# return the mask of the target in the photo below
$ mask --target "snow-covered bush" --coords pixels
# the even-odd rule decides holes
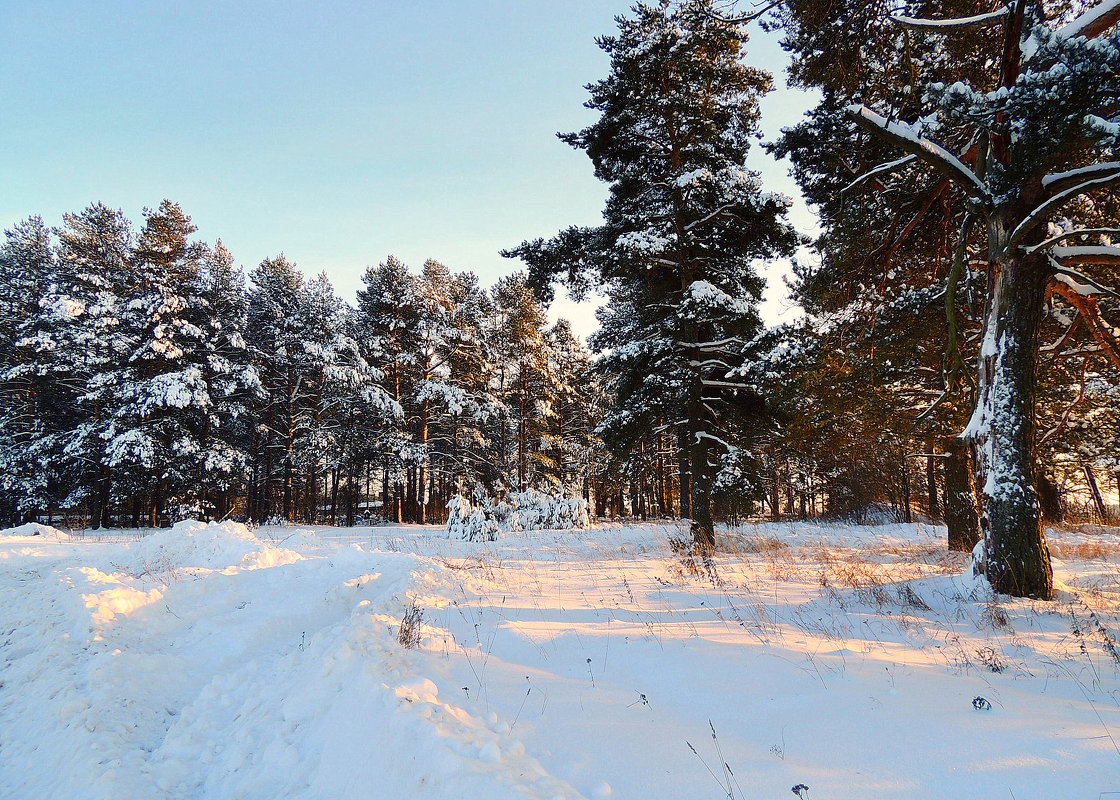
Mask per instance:
[[[505,499],[487,499],[474,506],[464,495],[457,495],[448,503],[449,513],[448,528],[450,536],[471,541],[495,541],[500,532],[557,529],[564,530],[588,527],[590,523],[589,503],[581,497],[563,497],[530,489],[525,491],[511,494]]]
[[[448,522],[449,537],[471,541],[496,541],[498,533],[498,525],[495,519],[488,515],[485,507],[474,509],[469,499],[460,494],[452,497],[448,504],[449,513]]]

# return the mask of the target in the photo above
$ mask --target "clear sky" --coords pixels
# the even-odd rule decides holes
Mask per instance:
[[[472,269],[488,284],[519,265],[498,255],[498,249],[575,224],[597,224],[605,196],[586,156],[557,141],[554,133],[582,128],[595,117],[584,108],[585,84],[606,75],[607,60],[592,39],[614,29],[613,16],[629,9],[626,0],[375,0],[283,2],[276,0],[1,0],[0,5],[0,228],[37,213],[50,224],[96,200],[119,208],[139,224],[142,210],[167,197],[183,205],[206,241],[222,240],[246,269],[282,251],[308,275],[326,271],[342,296],[351,299],[365,268],[393,253],[415,268],[430,256],[455,269]],[[782,90],[764,100],[763,125],[768,137],[798,118],[810,104],[803,94]],[[770,35],[755,30],[747,61],[774,71],[782,87],[785,56]],[[759,148],[750,165],[763,171],[766,188],[796,195],[796,186]],[[589,309],[560,308],[583,333],[592,325]],[[800,206],[793,219],[801,230],[812,229],[812,216]]]

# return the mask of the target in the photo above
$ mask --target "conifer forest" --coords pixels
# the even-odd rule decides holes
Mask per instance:
[[[156,526],[191,516],[352,524],[357,518],[426,523],[444,521],[453,496],[485,498],[529,490],[586,499],[595,516],[679,517],[691,520],[694,544],[711,547],[714,519],[925,515],[948,521],[953,545],[968,550],[984,536],[993,583],[1015,593],[1048,596],[1051,579],[1041,524],[1067,513],[1107,517],[1120,473],[1116,264],[1117,113],[1111,89],[1119,60],[1113,3],[1016,2],[981,13],[970,3],[918,4],[890,14],[879,4],[773,3],[751,10],[700,1],[637,5],[599,45],[610,58],[610,74],[587,87],[596,122],[559,139],[587,155],[609,192],[601,226],[563,229],[552,238],[510,243],[511,274],[491,286],[430,259],[417,270],[391,256],[366,271],[356,299],[339,298],[326,274],[307,274],[280,254],[245,272],[221,243],[199,241],[186,210],[167,199],[135,221],[98,202],[51,225],[35,215],[7,230],[0,254],[1,512],[10,523],[33,518],[94,526]],[[793,56],[790,82],[820,93],[815,109],[774,141],[759,144],[759,103],[774,77],[749,65],[746,25],[760,18]],[[806,199],[820,212],[821,234],[812,242],[787,222],[788,197],[769,192],[743,162],[752,145],[788,158]],[[789,291],[803,313],[791,323],[767,327],[759,316],[761,262],[794,256]],[[545,310],[558,284],[578,299],[601,292],[600,327],[584,345],[564,321],[548,325]]]
[[[0,800],[411,800],[682,800],[912,800],[1120,798],[1120,0],[497,0],[437,4],[339,0],[171,4],[0,1],[0,163],[0,384]]]

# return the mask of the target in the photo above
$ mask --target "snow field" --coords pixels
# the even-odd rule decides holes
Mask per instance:
[[[677,526],[654,525],[508,534],[497,542],[453,542],[437,527],[269,528],[184,523],[131,543],[17,528],[0,537],[0,796],[7,798],[426,798],[787,797],[795,784],[807,784],[812,798],[1089,797],[1120,789],[1120,687],[1115,638],[1120,607],[1120,543],[1103,534],[1056,533],[1052,542],[1062,597],[1052,604],[993,598],[961,555],[944,552],[944,529],[925,526],[829,527],[804,524],[763,525],[722,532],[720,554],[708,562],[672,552]],[[413,604],[422,612],[415,650],[401,646],[401,620]]]

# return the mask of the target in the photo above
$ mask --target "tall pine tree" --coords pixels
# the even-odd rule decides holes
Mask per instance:
[[[758,136],[758,99],[771,88],[770,75],[741,63],[747,35],[743,26],[716,18],[708,1],[637,5],[632,16],[618,18],[619,33],[597,40],[612,61],[609,77],[590,85],[588,107],[601,113],[598,121],[581,131],[560,136],[563,141],[588,153],[598,177],[611,187],[602,227],[568,229],[551,240],[526,242],[508,253],[528,262],[533,283],[543,293],[550,282],[561,276],[577,296],[591,284],[603,286],[610,300],[594,345],[610,351],[605,368],[612,377],[616,406],[603,425],[605,438],[619,449],[633,447],[649,427],[660,424],[678,441],[682,513],[692,518],[694,544],[703,549],[714,545],[711,491],[721,460],[735,445],[728,440],[736,418],[750,417],[758,408],[758,398],[727,375],[743,360],[742,345],[762,328],[756,307],[764,286],[751,261],[791,254],[799,239],[784,220],[789,199],[762,191],[758,175],[743,166],[751,141]]]

